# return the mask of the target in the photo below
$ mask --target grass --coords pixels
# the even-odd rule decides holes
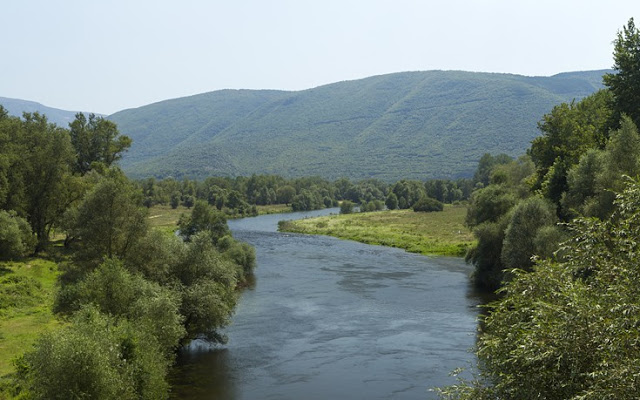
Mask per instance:
[[[174,209],[167,205],[155,205],[149,209],[149,222],[152,228],[164,230],[171,232],[175,231],[177,228],[177,224],[179,219],[182,214],[188,215],[191,213],[191,209],[181,206],[175,209]]]
[[[275,214],[292,212],[293,211],[290,205],[280,204],[275,204],[271,205],[257,206],[258,215]]]
[[[13,360],[31,348],[40,334],[60,326],[61,322],[55,318],[52,312],[52,307],[56,280],[58,275],[57,263],[51,261],[33,258],[20,262],[0,262],[0,377],[4,378],[14,371]]]
[[[291,221],[286,221],[280,224],[280,230],[299,233],[328,235],[344,239],[370,244],[401,248],[411,252],[429,255],[463,256],[469,247],[474,244],[473,236],[464,225],[466,206],[451,206],[447,205],[442,212],[421,213],[410,210],[399,210],[335,215]]]

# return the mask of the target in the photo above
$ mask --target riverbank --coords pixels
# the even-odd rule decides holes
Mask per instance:
[[[409,210],[392,210],[376,212],[345,214],[291,221],[282,221],[279,225],[279,230],[288,232],[327,235],[368,244],[379,245],[401,248],[410,252],[428,255],[464,256],[468,248],[474,244],[473,234],[464,226],[466,211],[466,206],[453,206],[447,205],[442,212],[434,212],[426,213]]]

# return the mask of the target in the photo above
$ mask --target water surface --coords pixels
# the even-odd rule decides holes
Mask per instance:
[[[243,292],[231,325],[225,331],[229,338],[228,345],[212,347],[198,341],[179,353],[177,366],[172,375],[174,398],[187,399],[419,399],[436,398],[428,389],[455,382],[448,374],[455,368],[468,366],[475,358],[468,350],[474,345],[479,298],[474,295],[469,285],[470,268],[459,258],[433,258],[407,253],[401,250],[369,245],[327,237],[302,235],[277,232],[277,220],[338,212],[333,210],[266,216],[228,221],[234,236],[255,246],[258,260],[255,286]]]

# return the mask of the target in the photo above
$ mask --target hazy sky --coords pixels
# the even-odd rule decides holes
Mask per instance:
[[[617,32],[633,16],[640,26],[640,0],[423,0],[319,0],[315,1],[255,0],[173,0],[4,0],[0,8],[0,96],[31,100],[62,109],[91,111],[105,114],[162,100],[226,88],[299,90],[334,82],[394,72],[439,69],[513,73],[527,75],[552,75],[560,72],[609,68],[612,64],[612,44]]]

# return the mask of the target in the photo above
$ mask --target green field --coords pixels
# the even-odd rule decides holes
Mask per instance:
[[[400,210],[336,215],[281,222],[279,230],[299,233],[328,235],[369,244],[380,245],[401,248],[411,252],[429,255],[463,256],[468,248],[474,244],[473,234],[464,226],[466,207],[462,206],[445,206],[444,211],[427,213],[417,212],[410,210]]]
[[[58,268],[55,262],[41,259],[31,259],[21,262],[0,262],[0,378],[14,371],[13,360],[29,349],[41,333],[59,326],[61,322],[55,318],[52,312],[52,307],[55,285],[58,274]]]

